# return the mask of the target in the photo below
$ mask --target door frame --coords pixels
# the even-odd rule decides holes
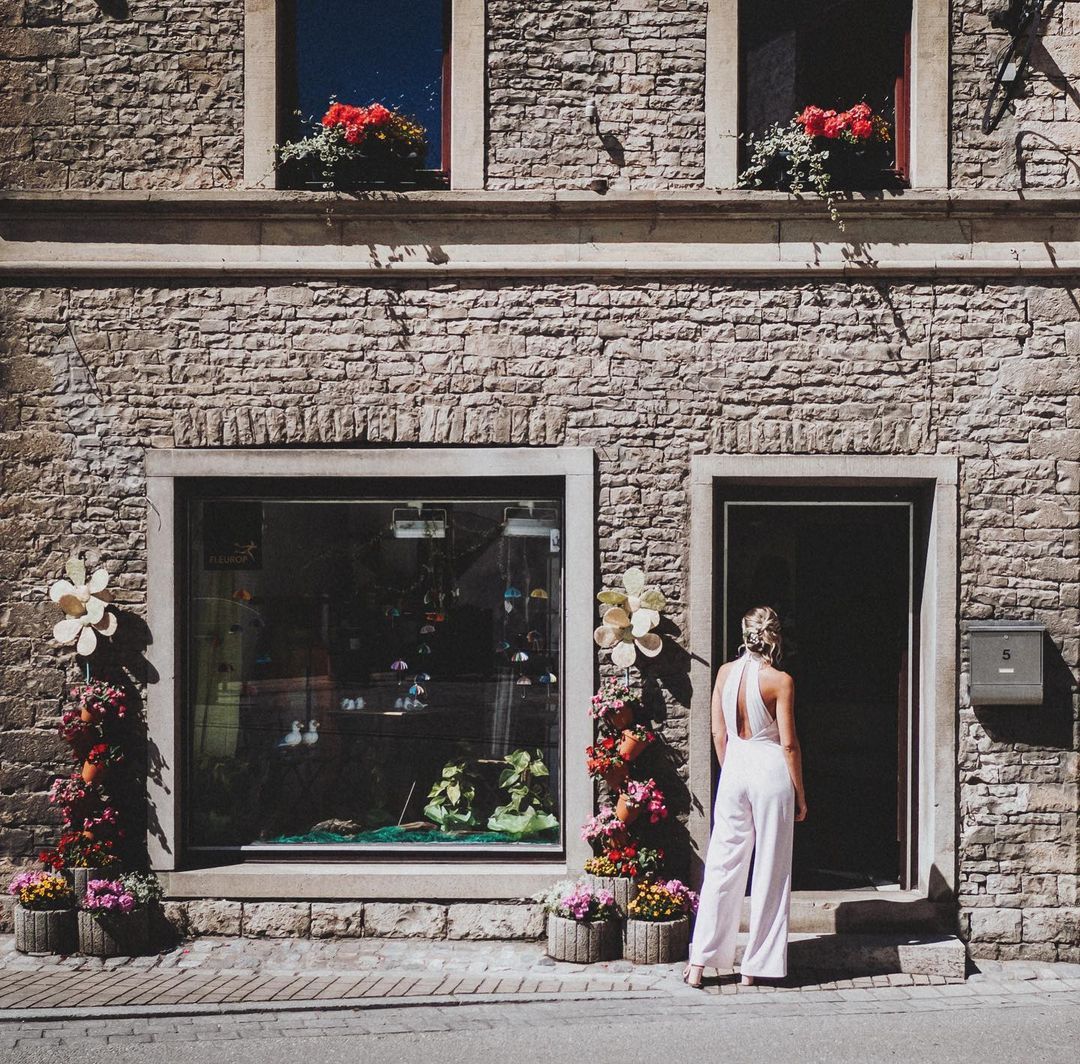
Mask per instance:
[[[721,545],[722,569],[714,602],[718,602],[720,613],[719,633],[714,632],[714,655],[724,658],[729,641],[728,621],[730,560],[729,538],[731,509],[740,507],[861,508],[892,508],[906,511],[907,527],[906,537],[907,555],[905,562],[907,600],[905,610],[907,618],[903,683],[903,705],[898,706],[898,772],[897,791],[899,855],[898,882],[902,889],[911,889],[917,880],[918,822],[918,791],[913,785],[918,758],[918,737],[917,686],[911,682],[913,664],[917,659],[918,631],[915,615],[914,565],[916,546],[916,508],[920,502],[909,492],[907,498],[890,500],[869,498],[859,499],[842,498],[790,499],[766,496],[753,499],[718,499],[718,526]],[[734,482],[725,481],[728,487]]]
[[[711,824],[713,769],[710,716],[716,634],[718,586],[715,572],[718,488],[736,489],[751,486],[794,488],[810,493],[819,488],[902,488],[918,490],[924,502],[913,565],[912,608],[918,635],[912,646],[911,729],[915,738],[910,790],[915,821],[911,824],[912,884],[924,896],[937,901],[955,896],[957,877],[957,561],[958,459],[946,456],[697,455],[691,458],[690,633],[692,698],[690,723],[689,784],[692,797],[688,825],[692,848],[692,878],[700,883]]]

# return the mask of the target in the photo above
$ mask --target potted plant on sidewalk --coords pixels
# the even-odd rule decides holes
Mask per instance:
[[[673,963],[686,957],[689,940],[689,917],[697,910],[698,896],[679,880],[650,881],[641,885],[628,907],[628,917],[624,929],[623,957],[635,964]]]
[[[547,954],[554,959],[579,963],[593,963],[617,958],[620,952],[619,915],[613,895],[606,890],[594,890],[584,882],[563,881],[557,884],[547,892],[536,896],[547,914]]]
[[[30,954],[68,954],[74,952],[76,945],[75,897],[67,881],[61,876],[43,871],[32,871],[19,874],[9,883],[8,892],[15,898],[14,913],[15,945],[19,952]]]
[[[102,957],[138,955],[147,951],[149,936],[149,904],[139,904],[135,893],[125,885],[122,879],[110,880],[90,880],[78,914],[78,931],[79,951],[87,955]]]

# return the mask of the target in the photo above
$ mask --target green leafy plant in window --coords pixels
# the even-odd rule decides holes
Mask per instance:
[[[499,785],[509,795],[509,800],[495,809],[488,821],[488,830],[521,837],[539,834],[558,827],[558,820],[551,811],[552,803],[549,788],[543,782],[550,774],[540,751],[517,750],[505,757],[507,765],[500,774]]]
[[[465,761],[447,763],[443,768],[441,777],[433,786],[428,795],[429,801],[424,810],[425,816],[439,827],[442,832],[449,832],[470,829],[478,826],[472,806],[475,798],[474,778]]]

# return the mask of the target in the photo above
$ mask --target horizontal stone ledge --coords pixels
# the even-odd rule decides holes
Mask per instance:
[[[77,258],[50,260],[21,259],[16,256],[0,263],[0,278],[12,282],[62,278],[68,280],[109,278],[214,280],[218,278],[269,279],[337,279],[386,277],[488,277],[492,278],[585,277],[774,278],[819,277],[852,280],[883,277],[911,278],[930,281],[936,279],[1035,277],[1080,275],[1080,253],[1074,256],[1028,261],[997,259],[878,259],[868,263],[782,260],[755,261],[734,259],[721,262],[682,262],[644,257],[630,261],[585,260],[572,262],[535,260],[446,262],[403,261],[385,264],[312,259],[267,261],[243,256],[223,260]]]
[[[579,217],[643,217],[668,214],[707,218],[820,218],[826,207],[815,194],[795,194],[743,189],[645,190],[597,192],[585,189],[549,190],[452,190],[341,192],[233,189],[229,190],[126,190],[34,192],[0,191],[0,217],[75,216],[140,213],[181,217],[309,217],[327,214],[367,217],[390,216],[414,218],[486,215],[495,218],[539,218],[562,214]],[[837,193],[838,210],[854,217],[916,219],[1039,215],[1075,219],[1080,213],[1080,190],[1037,190],[1013,191],[952,189]]]

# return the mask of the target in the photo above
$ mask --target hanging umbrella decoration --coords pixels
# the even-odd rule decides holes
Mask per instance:
[[[513,611],[515,601],[523,597],[521,590],[512,586],[508,586],[504,593],[504,609],[508,613]]]
[[[85,658],[96,650],[98,634],[109,638],[117,630],[117,616],[106,609],[113,598],[107,587],[109,576],[105,568],[99,568],[87,579],[85,562],[72,556],[64,566],[68,579],[57,580],[49,589],[49,598],[63,609],[65,617],[54,626],[53,633],[55,641],[64,646],[75,645],[76,653]]]
[[[403,659],[398,659],[394,661],[390,665],[391,670],[398,674],[398,682],[400,687],[402,673],[409,669],[407,664]]]
[[[667,604],[664,595],[655,586],[646,586],[644,574],[640,568],[633,567],[624,574],[622,582],[624,590],[603,590],[597,596],[599,602],[605,607],[600,624],[594,632],[594,641],[600,648],[611,650],[611,662],[618,667],[627,669],[635,663],[639,651],[648,658],[656,657],[662,649],[662,638],[653,630],[659,625],[661,612]]]

